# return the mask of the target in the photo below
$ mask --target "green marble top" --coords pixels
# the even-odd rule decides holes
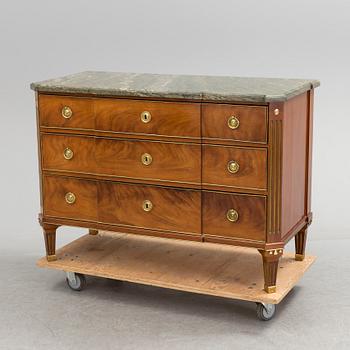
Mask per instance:
[[[261,102],[284,101],[320,85],[319,81],[306,79],[255,78],[241,77],[178,75],[147,74],[92,71],[87,71],[75,74],[30,84],[32,89],[40,92],[59,93],[74,93],[83,94],[134,97],[163,98],[218,101],[233,102]]]

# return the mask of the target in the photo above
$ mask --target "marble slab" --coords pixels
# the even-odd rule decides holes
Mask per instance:
[[[183,75],[171,75],[105,72],[99,71],[88,71],[30,84],[34,91],[53,93],[67,93],[86,94],[100,96],[112,96],[135,97],[181,99],[232,102],[264,103],[269,102],[284,101],[320,85],[319,80],[300,79],[260,78],[217,76]]]

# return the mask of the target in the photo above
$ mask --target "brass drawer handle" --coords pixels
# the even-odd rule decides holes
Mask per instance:
[[[68,106],[64,106],[62,109],[61,113],[64,118],[67,119],[71,118],[71,117],[73,113],[72,109]]]
[[[141,160],[142,164],[146,165],[146,166],[151,164],[153,160],[152,156],[150,154],[146,153],[144,153],[143,155],[142,153]]]
[[[74,154],[74,153],[70,148],[66,148],[64,151],[63,155],[66,160],[71,160],[73,158]]]
[[[229,209],[227,212],[226,216],[229,221],[232,222],[236,222],[238,220],[239,216],[238,212],[234,209]]]
[[[228,123],[229,128],[233,129],[237,129],[238,128],[240,123],[239,119],[235,116],[234,115],[230,117],[229,116]]]
[[[140,116],[141,117],[141,121],[145,123],[149,123],[151,121],[152,117],[150,112],[148,111],[143,111]]]
[[[67,194],[66,192],[65,199],[68,204],[74,204],[76,200],[76,196],[73,194],[75,193],[69,192]]]
[[[227,167],[229,172],[234,174],[238,172],[240,167],[238,163],[238,162],[234,161],[236,160],[232,160],[228,162]]]
[[[143,200],[142,206],[143,210],[147,212],[151,211],[153,207],[153,205],[151,201],[149,200],[145,200],[144,202]]]

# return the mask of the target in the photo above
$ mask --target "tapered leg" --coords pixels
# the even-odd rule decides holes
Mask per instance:
[[[277,249],[263,250],[258,250],[262,256],[263,261],[264,279],[264,290],[268,293],[272,293],[276,292],[276,283],[278,266],[279,260],[283,253],[282,247]]]
[[[97,235],[98,234],[98,230],[93,229],[89,229],[89,234],[92,235]]]
[[[53,261],[57,259],[55,250],[56,248],[56,231],[58,227],[59,226],[48,224],[43,223],[42,225],[43,229],[46,251],[46,257],[48,261]]]
[[[307,229],[306,227],[299,231],[295,237],[295,260],[299,261],[303,261],[305,256],[305,251],[307,235]]]

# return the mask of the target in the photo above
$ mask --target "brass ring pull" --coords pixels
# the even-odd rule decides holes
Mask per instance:
[[[63,155],[66,160],[71,160],[73,158],[74,154],[74,153],[70,148],[66,148],[64,151]]]
[[[61,113],[64,118],[67,119],[71,118],[71,117],[73,113],[72,109],[68,106],[64,106],[62,109]]]
[[[229,116],[228,123],[229,128],[233,129],[237,129],[238,128],[240,123],[239,119],[235,116],[234,115],[230,117]]]
[[[229,209],[227,212],[226,216],[229,221],[232,222],[236,222],[238,220],[239,216],[238,212],[234,209]]]
[[[142,153],[141,160],[142,164],[146,165],[146,166],[151,164],[153,160],[152,156],[150,154],[146,153],[144,153],[143,155]]]
[[[147,212],[151,211],[153,207],[153,205],[151,201],[149,200],[145,200],[144,202],[143,200],[142,206],[143,210]]]
[[[229,172],[234,174],[238,172],[240,167],[238,163],[238,162],[234,161],[236,160],[232,160],[228,162],[227,167]]]
[[[151,121],[152,117],[150,112],[148,111],[143,111],[140,116],[142,122],[147,123],[149,123]]]
[[[66,192],[65,199],[68,204],[74,204],[76,200],[76,196],[73,194],[75,193],[69,192],[67,194]]]

